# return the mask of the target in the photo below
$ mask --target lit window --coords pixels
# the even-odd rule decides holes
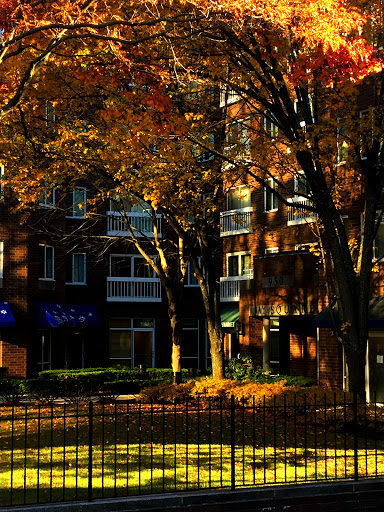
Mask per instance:
[[[276,211],[278,208],[278,201],[277,197],[274,193],[273,191],[277,191],[278,189],[278,185],[276,181],[272,178],[270,178],[266,180],[266,185],[268,185],[269,186],[264,188],[264,211],[267,212]]]
[[[230,277],[236,276],[251,275],[252,271],[251,254],[249,253],[240,253],[236,254],[231,254],[227,255],[227,276]]]
[[[347,127],[343,120],[339,120],[339,127],[337,131],[337,164],[343,164],[347,161],[348,155],[347,129]]]
[[[83,218],[86,216],[86,189],[83,187],[78,187],[66,196],[66,217]]]
[[[39,247],[39,271],[38,275],[39,279],[50,280],[54,280],[54,248],[51,246],[40,244]]]
[[[240,185],[242,186],[235,187],[228,190],[227,195],[227,210],[236,210],[246,208],[251,206],[251,198],[250,187],[247,185]]]
[[[263,120],[264,130],[267,135],[268,136],[273,139],[277,138],[278,132],[278,126],[272,121],[273,115],[269,112],[265,112],[264,115]]]
[[[39,200],[39,205],[42,206],[50,208],[54,208],[55,206],[55,189],[56,188],[52,187],[51,188],[47,188],[43,189],[40,195]]]

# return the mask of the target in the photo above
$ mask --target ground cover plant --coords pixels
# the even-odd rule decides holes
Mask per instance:
[[[92,498],[205,488],[239,487],[280,483],[355,478],[356,467],[360,477],[384,476],[384,417],[380,408],[354,403],[352,395],[318,389],[300,390],[278,386],[275,394],[250,396],[228,400],[226,396],[190,395],[189,399],[158,403],[94,403],[0,407],[0,505],[61,501]]]

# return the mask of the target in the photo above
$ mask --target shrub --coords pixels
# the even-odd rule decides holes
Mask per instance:
[[[25,381],[18,379],[0,379],[0,402],[10,404],[18,404],[21,400],[25,394],[26,390],[25,385]]]
[[[137,401],[141,402],[150,403],[150,402],[161,403],[163,402],[172,403],[175,401],[184,401],[191,397],[191,391],[194,385],[194,381],[188,381],[188,382],[175,385],[176,384],[165,384],[163,383],[156,386],[150,387],[146,387],[142,389],[137,398]]]
[[[46,403],[50,404],[56,399],[62,396],[63,394],[62,386],[60,381],[45,379],[38,378],[36,379],[29,379],[26,383],[27,391],[31,398],[35,400],[40,403]]]

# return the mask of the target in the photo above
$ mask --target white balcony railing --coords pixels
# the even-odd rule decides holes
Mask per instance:
[[[127,218],[131,225],[136,236],[141,236],[154,237],[152,217],[148,213],[134,212],[127,212]],[[107,212],[107,236],[129,236],[129,232],[125,218],[120,212],[111,212]],[[161,215],[156,215],[157,228],[160,236],[161,236]]]
[[[157,278],[135,278],[113,277],[107,277],[107,301],[136,302],[161,302],[161,281]]]
[[[240,282],[243,281],[249,280],[253,278],[253,272],[249,271],[247,274],[240,276],[220,277],[220,302],[238,302],[240,299]]]
[[[220,216],[221,236],[225,236],[246,233],[251,233],[251,217],[253,209],[252,207],[247,207],[245,208],[221,212]]]
[[[312,223],[316,221],[318,217],[316,213],[307,211],[305,209],[297,208],[297,205],[310,206],[314,204],[307,198],[296,196],[287,200],[294,205],[292,207],[288,207],[288,217],[287,224],[288,226],[308,223]]]

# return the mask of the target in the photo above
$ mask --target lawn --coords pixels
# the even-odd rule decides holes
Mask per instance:
[[[92,498],[177,491],[191,489],[237,487],[282,483],[353,478],[355,466],[354,432],[346,408],[311,406],[305,409],[297,409],[239,406],[232,412],[221,403],[211,402],[199,406],[195,404],[157,405],[117,404],[112,405],[94,404],[91,411],[88,404],[51,406],[1,407],[0,412],[0,505],[62,501]],[[362,478],[384,475],[384,444],[375,417],[365,415],[359,427],[357,447],[359,474]]]

